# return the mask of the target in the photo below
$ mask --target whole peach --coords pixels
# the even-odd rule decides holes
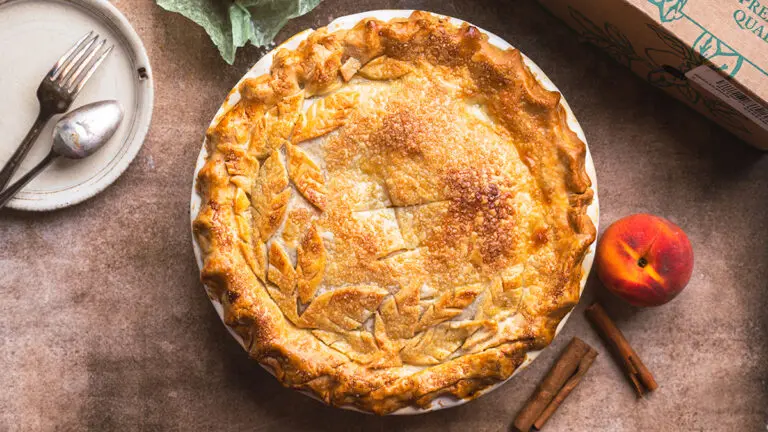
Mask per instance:
[[[692,246],[686,234],[676,225],[662,217],[646,214],[635,214],[618,220],[606,229],[597,247],[596,258],[599,278],[608,289],[631,304],[637,306],[657,306],[668,302],[681,292],[691,277],[694,262]]]

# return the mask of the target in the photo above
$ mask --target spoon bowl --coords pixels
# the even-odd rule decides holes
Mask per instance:
[[[71,159],[80,159],[91,155],[105,144],[114,134],[117,130],[123,117],[123,112],[118,102],[113,100],[107,100],[86,105],[63,116],[54,127],[52,151],[61,156]]]

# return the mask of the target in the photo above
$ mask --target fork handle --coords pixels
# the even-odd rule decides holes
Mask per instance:
[[[0,210],[27,184],[52,162],[60,156],[53,151],[51,151],[44,159],[16,182],[11,185],[0,194]]]
[[[44,127],[54,114],[41,109],[33,125],[24,139],[0,172],[0,192],[4,189],[10,181],[12,177],[19,167]]]

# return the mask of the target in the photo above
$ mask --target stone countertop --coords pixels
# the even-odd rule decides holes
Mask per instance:
[[[235,66],[226,66],[202,30],[180,16],[163,11],[150,0],[114,0],[144,40],[154,69],[156,97],[153,123],[143,148],[124,175],[104,192],[83,204],[50,213],[0,212],[0,384],[0,430],[256,430],[260,431],[325,430],[504,431],[572,335],[578,335],[602,353],[583,381],[546,426],[546,430],[655,431],[766,430],[768,414],[768,156],[745,145],[719,127],[640,80],[593,47],[579,43],[574,33],[533,1],[445,1],[325,0],[314,12],[293,21],[280,33],[279,42],[303,28],[320,26],[341,15],[381,8],[424,9],[463,18],[503,37],[531,57],[561,89],[586,132],[598,174],[601,209],[600,231],[622,216],[641,211],[665,216],[687,230],[695,250],[696,265],[689,287],[672,303],[652,310],[625,306],[604,291],[592,275],[583,299],[559,337],[528,369],[494,392],[460,407],[419,416],[383,418],[330,408],[283,387],[251,360],[227,333],[202,290],[191,247],[188,210],[192,173],[204,131],[228,91],[262,54],[252,46],[240,52]],[[582,312],[595,298],[601,299],[661,385],[657,392],[639,401]]]

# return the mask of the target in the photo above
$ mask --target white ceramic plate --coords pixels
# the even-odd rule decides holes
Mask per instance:
[[[153,89],[151,68],[144,48],[138,36],[123,15],[106,0],[0,0],[0,130],[4,131],[0,143],[0,166],[4,165],[24,137],[37,116],[39,106],[35,93],[42,79],[62,54],[90,30],[94,30],[116,47],[87,83],[73,104],[71,109],[99,100],[114,99],[120,102],[124,112],[123,122],[113,138],[100,150],[88,158],[77,161],[59,159],[24,188],[8,205],[15,209],[40,211],[57,209],[78,203],[102,191],[121,175],[141,148],[151,120],[153,101]],[[15,175],[14,181],[45,157],[51,147],[53,126],[60,116],[55,116],[43,131]]]
[[[327,26],[330,31],[351,28],[362,19],[372,17],[385,21],[395,18],[407,18],[413,10],[376,10],[337,18]],[[272,63],[274,50],[258,61],[241,80],[227,99],[224,106],[230,106],[236,103],[240,96],[237,88],[243,80],[268,73]],[[424,409],[409,407],[394,411],[393,415],[419,414],[460,405],[466,402],[447,395],[434,399],[430,406]],[[592,181],[594,199],[587,211],[597,230],[599,218],[599,209],[596,176],[592,159],[587,146],[586,169]],[[195,220],[201,205],[201,198],[196,189],[197,174],[206,161],[207,151],[204,143],[198,158],[193,183],[190,210],[191,221]],[[525,63],[547,90],[559,91],[539,67],[523,54]],[[566,111],[570,128],[586,143],[586,138],[576,118],[564,98],[561,98],[561,103]],[[595,247],[593,243],[590,248],[583,262],[583,275],[581,281],[581,291],[582,293],[594,258]],[[295,35],[276,48],[295,49],[313,30],[306,30]],[[489,36],[490,43],[502,49],[513,48],[510,44],[492,33],[479,29]],[[527,353],[526,358],[521,366],[514,372],[510,378],[516,375],[528,365],[540,354],[540,350]],[[223,308],[206,286],[207,293],[223,322]],[[193,236],[193,246],[198,266],[202,268],[202,254]],[[215,125],[226,111],[223,106],[216,115],[211,125]],[[561,321],[556,330],[556,335],[562,329],[570,315],[570,311]],[[227,327],[229,331],[240,344],[244,346],[242,339],[231,329]],[[490,392],[506,382],[504,381],[484,390],[483,394]],[[459,25],[465,22],[448,16],[454,24]],[[360,411],[350,405],[342,408]],[[313,398],[313,394],[305,393]]]

